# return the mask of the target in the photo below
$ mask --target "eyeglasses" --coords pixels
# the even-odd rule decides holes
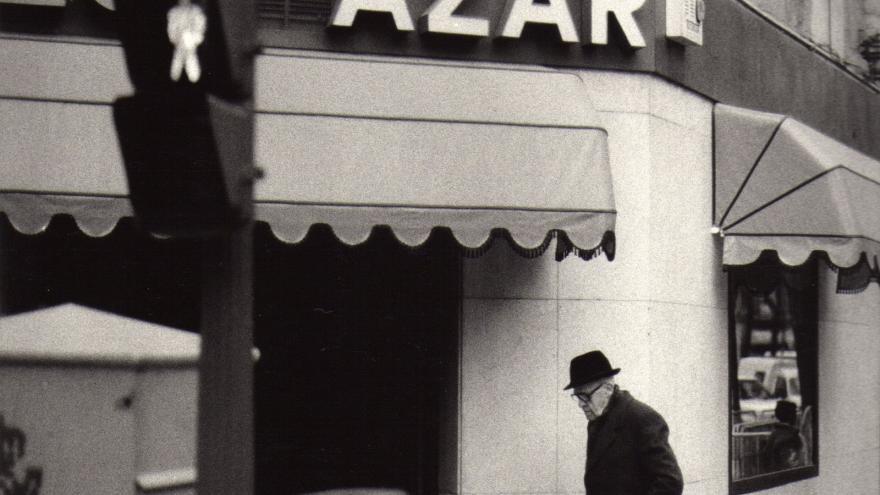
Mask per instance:
[[[599,390],[603,388],[604,384],[601,384],[588,393],[577,393],[571,394],[571,399],[580,404],[587,404],[591,399],[594,394]]]

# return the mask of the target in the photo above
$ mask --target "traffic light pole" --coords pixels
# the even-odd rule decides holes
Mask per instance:
[[[199,375],[197,462],[197,492],[201,495],[250,495],[254,494],[253,323],[253,184],[258,175],[253,165],[253,65],[257,49],[254,0],[116,0],[119,33],[134,94],[116,99],[113,112],[135,217],[148,233],[165,237],[196,238],[202,243],[201,306],[201,353]]]
[[[203,259],[201,321],[202,346],[200,368],[197,463],[198,475],[197,492],[201,495],[250,495],[254,493],[254,459],[253,374],[254,360],[251,353],[253,338],[253,222],[249,220],[246,224],[225,235],[203,241]]]

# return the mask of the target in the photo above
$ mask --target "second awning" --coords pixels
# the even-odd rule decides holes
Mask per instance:
[[[815,252],[824,253],[833,265],[843,268],[855,265],[863,258],[874,259],[880,252],[880,162],[859,152],[792,118],[719,104],[715,108],[715,224],[724,237],[723,264],[728,265],[744,265],[755,261],[763,251],[774,251],[786,265],[801,265]]]

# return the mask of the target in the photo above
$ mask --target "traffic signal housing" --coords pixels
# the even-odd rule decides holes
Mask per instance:
[[[228,231],[252,217],[252,184],[256,176],[253,164],[253,60],[256,50],[253,1],[209,0],[198,2],[159,0],[117,0],[119,30],[130,78],[135,89],[134,95],[116,99],[113,112],[135,217],[146,230],[157,235],[177,237],[202,237]],[[204,15],[204,38],[194,51],[201,70],[197,80],[191,82],[192,74],[172,80],[171,67],[176,47],[169,38],[169,10],[183,4],[197,6]]]
[[[257,52],[255,9],[254,0],[190,0],[191,4],[199,6],[207,16],[207,28],[204,41],[200,44],[197,51],[202,67],[203,76],[196,86],[207,92],[231,101],[249,100],[253,93],[253,70],[254,56]],[[151,92],[167,88],[175,84],[168,76],[174,49],[168,35],[168,12],[174,7],[180,5],[181,0],[116,0],[119,37],[122,43],[129,75],[136,92]]]

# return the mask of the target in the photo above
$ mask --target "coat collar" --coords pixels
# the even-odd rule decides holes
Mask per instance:
[[[610,401],[602,415],[591,423],[588,427],[588,431],[590,436],[588,440],[588,450],[587,469],[594,465],[598,460],[602,458],[603,454],[614,441],[617,438],[620,425],[621,412],[627,408],[632,399],[628,392],[620,390],[616,386],[614,392]]]

